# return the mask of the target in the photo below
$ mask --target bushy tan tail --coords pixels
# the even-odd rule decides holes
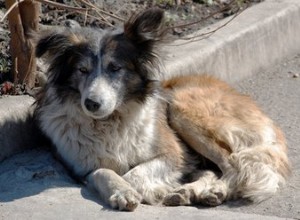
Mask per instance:
[[[248,199],[254,202],[260,202],[272,196],[278,189],[281,185],[285,184],[285,181],[290,171],[288,160],[285,153],[276,149],[281,147],[276,145],[270,146],[259,146],[248,148],[236,153],[232,153],[229,158],[229,161],[232,166],[232,170],[228,170],[222,178],[228,185],[229,189],[229,196],[232,198],[240,197]]]

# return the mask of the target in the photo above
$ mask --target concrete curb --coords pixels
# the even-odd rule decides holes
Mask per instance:
[[[192,41],[178,40],[171,46],[165,47],[170,56],[166,61],[166,68],[167,76],[182,74],[208,73],[219,77],[229,82],[233,82],[272,66],[280,61],[284,58],[295,54],[300,51],[300,0],[265,0],[265,1],[252,7],[247,9],[226,26],[222,28],[208,38],[203,40],[191,42]],[[213,30],[227,21],[223,21],[194,34],[194,36]]]

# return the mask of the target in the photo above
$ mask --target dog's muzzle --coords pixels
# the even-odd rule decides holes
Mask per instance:
[[[98,77],[93,80],[90,84],[86,84],[85,87],[82,87],[81,92],[81,105],[83,110],[87,116],[97,119],[100,119],[105,118],[114,112],[115,109],[118,101],[118,91],[113,87],[111,83],[107,82],[108,81],[104,78]]]

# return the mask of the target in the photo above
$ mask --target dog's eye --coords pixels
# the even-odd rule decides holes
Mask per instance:
[[[79,71],[84,74],[88,74],[89,72],[87,68],[85,67],[81,67],[80,66]]]
[[[113,72],[117,72],[118,71],[122,68],[121,65],[114,63],[110,63],[108,66],[109,71]]]

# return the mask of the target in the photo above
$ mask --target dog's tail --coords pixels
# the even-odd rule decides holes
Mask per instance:
[[[232,198],[242,197],[254,202],[260,202],[270,197],[278,190],[280,186],[284,185],[286,180],[290,173],[290,167],[287,156],[284,150],[282,150],[283,146],[278,143],[273,143],[259,146],[254,146],[250,148],[246,148],[238,152],[232,153],[229,158],[229,161],[233,168],[233,169],[223,175],[222,179],[227,183],[229,190],[229,196]]]

